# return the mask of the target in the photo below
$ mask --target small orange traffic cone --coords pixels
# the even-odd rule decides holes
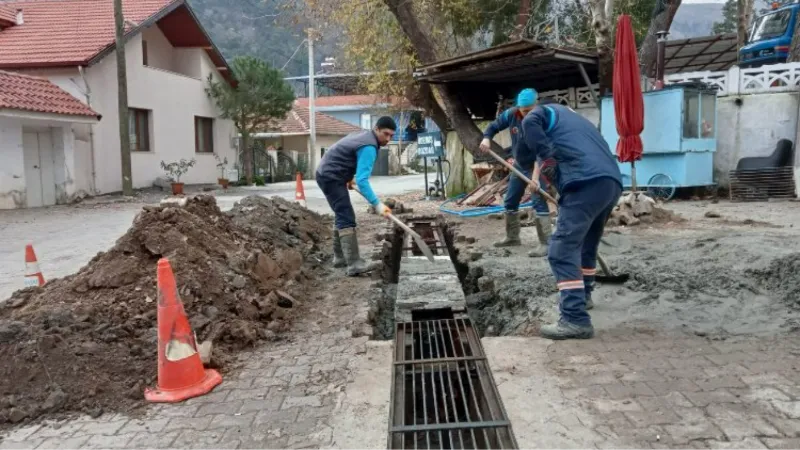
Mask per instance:
[[[307,203],[306,204],[306,199],[304,191],[302,175],[301,172],[297,172],[296,177],[296,200],[301,206],[306,207]]]
[[[30,287],[43,286],[45,282],[43,275],[40,270],[34,250],[31,244],[27,244],[25,250],[25,260],[26,268],[24,280],[24,287]]]
[[[217,371],[204,368],[197,349],[196,340],[178,295],[175,279],[169,262],[165,257],[158,261],[157,276],[158,294],[158,387],[145,389],[145,399],[150,402],[165,402],[172,403],[207,394],[216,386],[222,382],[222,377]]]

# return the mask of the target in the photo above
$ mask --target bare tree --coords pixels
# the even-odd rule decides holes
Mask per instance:
[[[737,0],[737,40],[738,48],[744,46],[747,40],[748,31],[752,17],[754,5],[754,0]]]
[[[612,88],[613,80],[613,42],[611,38],[611,19],[608,14],[609,11],[613,11],[613,0],[588,0],[592,15],[592,28],[594,32],[595,42],[599,61],[598,74],[600,90],[600,94],[603,95]]]
[[[644,71],[646,75],[651,77],[655,76],[655,72],[657,55],[657,33],[660,31],[669,31],[671,25],[681,3],[681,0],[657,0],[654,8],[653,17],[641,50],[642,56],[641,61],[644,66]]]

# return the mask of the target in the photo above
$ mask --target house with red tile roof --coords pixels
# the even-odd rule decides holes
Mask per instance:
[[[277,152],[283,152],[285,156],[292,158],[296,164],[299,155],[310,155],[311,144],[310,139],[310,116],[308,107],[295,104],[285,119],[277,121],[266,130],[253,135],[254,139],[262,141],[264,146],[268,151],[271,158],[276,162],[278,157]],[[325,150],[343,137],[353,132],[360,131],[359,127],[337,119],[327,114],[317,111],[315,115],[316,121],[315,125],[316,131],[316,158],[318,162]],[[312,175],[315,170],[309,169]],[[293,171],[289,175],[293,176]]]
[[[232,121],[220,118],[218,109],[204,92],[209,78],[234,83],[228,65],[203,28],[186,0],[122,0],[126,27],[126,53],[130,134],[133,184],[137,188],[151,186],[158,177],[164,176],[159,163],[195,158],[198,163],[180,180],[189,183],[214,183],[219,175],[214,154],[236,162],[236,131]],[[76,123],[69,130],[74,137],[74,166],[70,174],[75,190],[94,194],[120,191],[122,187],[113,2],[96,0],[0,0],[0,70],[23,73],[47,79],[103,117],[102,121],[93,125]],[[0,182],[0,197],[6,188]]]
[[[71,176],[79,162],[75,157],[75,137],[72,126],[95,125],[100,119],[100,115],[87,105],[46,79],[0,70],[0,209],[8,209],[43,206],[65,203],[76,193],[76,186]]]

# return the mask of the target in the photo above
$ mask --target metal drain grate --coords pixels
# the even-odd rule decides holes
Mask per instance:
[[[516,449],[517,443],[477,334],[468,319],[442,319],[397,323],[395,338],[395,356],[388,447],[394,449]]]

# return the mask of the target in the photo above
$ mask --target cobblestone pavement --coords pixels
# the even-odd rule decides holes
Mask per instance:
[[[726,340],[714,340],[693,335],[629,329],[602,332],[594,340],[558,342],[548,345],[547,369],[556,375],[564,398],[575,401],[581,411],[591,416],[593,440],[598,448],[627,447],[641,448],[800,448],[800,340],[797,335],[768,338],[733,338]]]

